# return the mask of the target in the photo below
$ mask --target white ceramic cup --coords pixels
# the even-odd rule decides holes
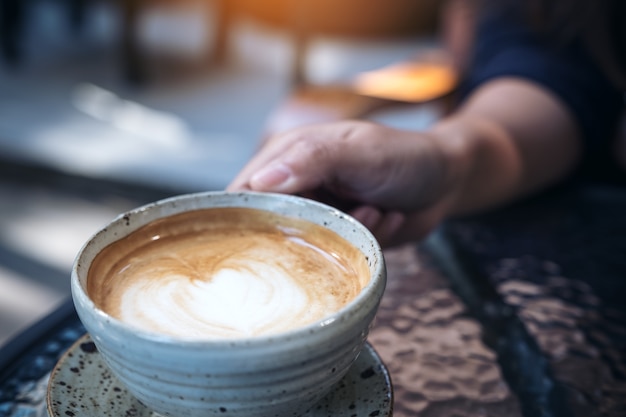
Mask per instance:
[[[346,373],[361,351],[385,288],[386,272],[381,248],[371,233],[353,218],[331,207],[300,197],[263,193],[206,192],[179,196],[156,202],[120,215],[91,238],[79,252],[73,268],[71,282],[72,295],[78,315],[110,369],[136,398],[159,414],[181,417],[205,417],[214,415],[236,417],[284,417],[301,415],[327,394]],[[116,319],[99,309],[90,299],[86,291],[88,271],[95,256],[105,247],[154,220],[187,211],[213,207],[244,207],[268,210],[280,214],[301,218],[331,229],[363,252],[368,261],[371,279],[358,296],[336,313],[310,325],[280,334],[253,337],[249,339],[186,341],[170,336],[138,330]]]

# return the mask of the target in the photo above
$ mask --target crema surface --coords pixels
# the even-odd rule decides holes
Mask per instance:
[[[189,212],[153,222],[103,250],[93,262],[89,272],[87,287],[88,294],[100,309],[125,322],[142,329],[188,339],[239,338],[282,332],[320,320],[334,313],[354,298],[369,281],[369,270],[363,254],[334,232],[312,223],[259,210],[243,208],[216,208]]]

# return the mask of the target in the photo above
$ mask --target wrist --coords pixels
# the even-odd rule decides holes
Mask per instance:
[[[474,141],[467,127],[458,121],[453,119],[446,119],[434,125],[429,132],[431,136],[433,144],[436,148],[442,162],[442,188],[444,192],[441,199],[445,218],[458,213],[458,210],[466,184],[472,170],[473,161],[472,160]]]
[[[522,168],[518,152],[508,133],[496,123],[484,118],[456,116],[439,123],[431,129],[446,165],[446,178],[448,197],[447,216],[471,213],[508,201],[517,191],[522,173]]]

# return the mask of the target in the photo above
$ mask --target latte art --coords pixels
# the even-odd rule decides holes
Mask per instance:
[[[113,316],[138,328],[188,339],[237,338],[281,332],[317,321],[337,311],[356,296],[369,279],[367,265],[359,251],[334,233],[317,225],[253,209],[228,208],[204,210],[188,213],[152,223],[102,251],[93,263],[89,273],[88,292],[98,307]]]
[[[275,239],[257,236],[253,245],[241,237],[226,238],[230,241],[196,242],[193,248],[185,249],[186,253],[173,256],[160,253],[158,259],[149,258],[132,264],[120,274],[134,276],[130,285],[122,290],[116,314],[123,321],[156,331],[187,337],[201,337],[208,334],[218,337],[239,337],[283,331],[293,326],[311,322],[322,316],[331,314],[356,295],[360,288],[343,287],[344,293],[332,294],[342,287],[340,282],[332,285],[333,280],[341,280],[344,273],[340,264],[321,266],[328,275],[319,282],[300,282],[298,272],[298,261],[301,256],[311,256],[308,249],[287,240],[281,244],[289,248],[280,258],[280,262],[276,262]],[[240,248],[231,253],[223,253],[223,246]],[[309,260],[322,263],[327,259]]]

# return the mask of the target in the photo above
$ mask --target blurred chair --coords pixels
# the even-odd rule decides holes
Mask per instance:
[[[406,38],[412,36],[433,34],[437,26],[442,0],[300,0],[296,1],[288,0],[221,0],[220,4],[227,17],[226,22],[237,17],[246,17],[264,24],[287,31],[293,39],[295,54],[291,66],[293,81],[296,85],[306,83],[304,65],[311,40],[317,36],[325,36],[364,39]],[[225,44],[226,27],[217,41]],[[221,46],[218,50],[223,51],[225,47]]]
[[[228,39],[234,23],[239,19],[246,18],[289,33],[294,42],[295,52],[291,67],[294,84],[306,83],[303,66],[310,40],[318,35],[357,38],[395,38],[432,34],[437,26],[438,16],[443,0],[244,0],[213,0],[212,5],[217,16],[214,29],[215,39],[211,52],[211,61],[219,63],[224,60],[227,54]],[[165,3],[169,0],[118,0],[122,9],[123,22],[122,37],[122,48],[126,78],[135,82],[144,82],[147,76],[141,49],[137,37],[137,27],[142,11],[153,3]],[[175,4],[174,0],[168,2]]]

